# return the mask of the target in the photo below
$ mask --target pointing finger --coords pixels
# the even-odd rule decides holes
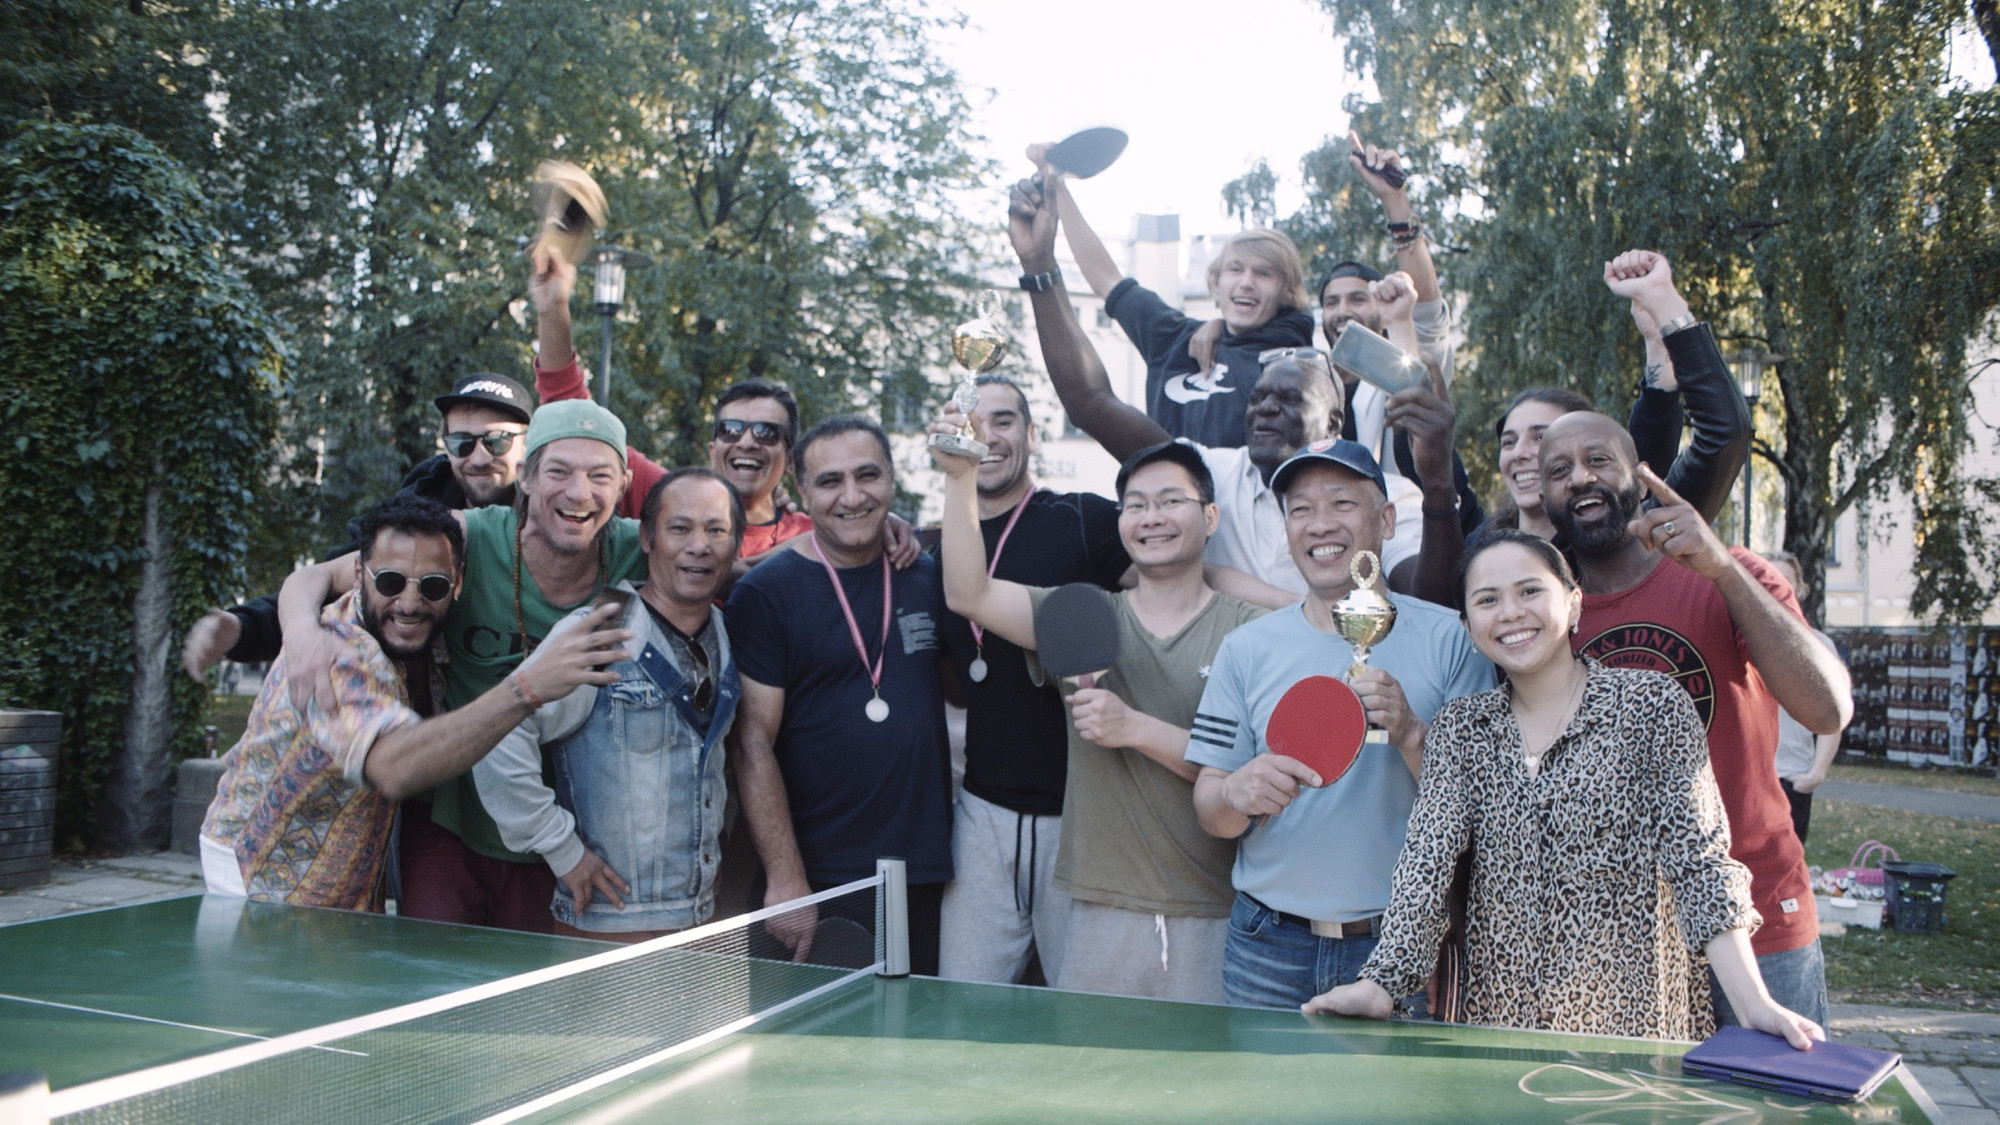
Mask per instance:
[[[1638,475],[1640,480],[1664,506],[1691,506],[1670,487],[1645,463],[1641,462],[1638,467]]]

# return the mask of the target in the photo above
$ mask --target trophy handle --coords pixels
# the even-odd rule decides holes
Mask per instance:
[[[1358,589],[1371,589],[1381,575],[1381,567],[1379,559],[1375,552],[1364,550],[1357,553],[1350,561],[1350,577]],[[1366,578],[1363,577],[1363,562],[1366,562]]]

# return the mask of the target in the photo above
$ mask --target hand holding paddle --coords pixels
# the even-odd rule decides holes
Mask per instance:
[[[1118,159],[1130,140],[1124,131],[1109,127],[1095,127],[1079,131],[1054,144],[1036,143],[1028,146],[1027,155],[1037,166],[1048,173],[1088,179],[1102,172]]]
[[[1278,770],[1291,780],[1311,776],[1306,785],[1331,785],[1342,777],[1357,758],[1365,737],[1367,724],[1362,701],[1347,684],[1331,676],[1317,675],[1301,679],[1285,691],[1266,723],[1265,743],[1272,753],[1252,760],[1245,769],[1271,758],[1264,770]],[[1275,809],[1259,810],[1262,815],[1281,810],[1298,794],[1295,784]],[[1232,795],[1231,804],[1248,815],[1260,815],[1240,806]],[[1245,793],[1252,798],[1261,794]]]
[[[1394,150],[1364,145],[1356,131],[1350,130],[1348,136],[1350,144],[1350,158],[1371,193],[1385,200],[1392,194],[1401,195],[1409,173],[1402,167],[1400,154]]]
[[[1083,685],[1070,697],[1072,719],[1079,734],[1093,743],[1108,748],[1132,746],[1141,741],[1143,735],[1135,726],[1141,716],[1113,692],[1089,685],[1095,676],[1085,674],[1079,678]]]
[[[1297,758],[1274,753],[1258,755],[1225,778],[1222,791],[1224,798],[1235,811],[1247,817],[1264,818],[1281,814],[1299,794],[1301,787],[1320,787],[1324,782],[1313,768]]]

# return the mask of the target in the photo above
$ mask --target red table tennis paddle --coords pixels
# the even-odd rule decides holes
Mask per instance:
[[[1323,785],[1331,785],[1348,771],[1358,755],[1367,731],[1366,713],[1356,693],[1342,680],[1323,674],[1302,678],[1283,694],[1266,724],[1265,741],[1271,751],[1297,759],[1317,772]]]
[[[1038,655],[1047,674],[1059,679],[1079,678],[1081,687],[1093,687],[1092,677],[1111,668],[1119,658],[1120,640],[1117,612],[1107,591],[1087,583],[1070,583],[1053,590],[1041,603],[1034,614],[1035,637]]]

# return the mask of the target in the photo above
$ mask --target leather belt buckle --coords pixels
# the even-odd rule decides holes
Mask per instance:
[[[1343,923],[1331,921],[1313,920],[1309,923],[1313,936],[1338,939],[1370,936],[1375,932],[1378,916]]]

